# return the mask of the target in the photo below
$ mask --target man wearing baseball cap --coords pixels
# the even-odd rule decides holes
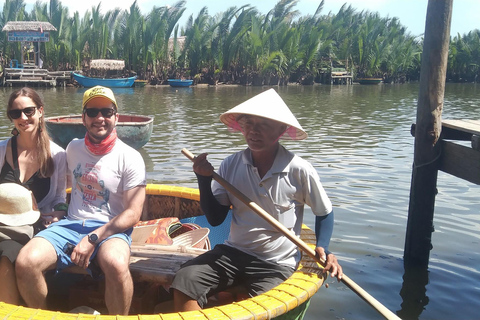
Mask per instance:
[[[116,99],[111,89],[97,86],[86,91],[83,96],[82,109],[82,120],[87,132],[84,139],[75,139],[66,147],[68,172],[72,187],[71,198],[66,219],[53,224],[39,233],[21,250],[16,262],[17,280],[22,296],[29,307],[46,308],[47,287],[44,276],[45,271],[54,270],[59,271],[71,265],[77,265],[89,271],[91,263],[97,264],[105,275],[106,286],[105,295],[106,305],[110,314],[128,314],[133,294],[133,284],[129,270],[130,247],[132,227],[139,221],[145,198],[146,174],[144,161],[139,152],[130,147],[117,138],[115,127],[119,117]]]
[[[315,230],[317,238],[316,253],[326,261],[325,272],[330,271],[332,276],[341,279],[343,273],[335,255],[328,251],[329,244],[333,228],[333,212],[332,205],[320,181],[318,174],[311,164],[285,149],[278,141],[279,139],[296,140],[306,139],[307,135],[287,106],[275,90],[270,89],[246,101],[221,115],[219,119],[233,131],[242,131],[247,144],[247,148],[224,159],[218,171],[219,175],[299,237],[303,220],[304,205],[308,205],[316,217]],[[217,182],[212,180],[213,169],[205,153],[194,158],[193,170],[197,176],[200,193],[200,204],[210,224],[214,226],[221,224],[232,207],[232,217],[229,236],[224,243],[184,264],[177,273],[172,284],[176,311],[198,310],[206,305],[208,297],[236,285],[242,285],[251,297],[267,291],[281,283],[293,274],[300,259],[300,253],[295,244]]]

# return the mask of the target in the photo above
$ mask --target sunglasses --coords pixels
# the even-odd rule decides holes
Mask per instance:
[[[26,107],[28,108],[20,109],[13,109],[8,111],[8,114],[11,119],[17,119],[21,117],[22,113],[26,115],[24,116],[31,117],[36,113],[36,111],[37,107]]]
[[[85,113],[88,117],[95,118],[99,113],[100,112],[104,118],[108,118],[112,117],[116,113],[115,109],[109,108],[101,108],[103,109],[95,108],[87,108],[85,109],[84,110],[84,115]]]

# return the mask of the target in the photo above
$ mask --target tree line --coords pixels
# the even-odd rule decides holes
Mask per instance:
[[[324,0],[322,0],[313,15],[302,15],[294,8],[299,0],[281,0],[266,14],[262,14],[253,6],[231,7],[224,12],[211,16],[206,6],[195,16],[191,15],[184,26],[179,26],[179,21],[185,11],[186,1],[180,0],[172,6],[153,7],[149,14],[142,14],[135,0],[128,10],[115,9],[102,13],[100,3],[85,12],[82,18],[78,12],[71,13],[59,0],[37,1],[29,13],[23,0],[6,0],[0,15],[1,28],[9,21],[49,21],[58,31],[50,33],[50,41],[41,46],[41,54],[44,66],[50,70],[79,70],[87,68],[91,59],[115,59],[124,60],[128,71],[155,83],[164,83],[167,78],[189,78],[199,82],[214,84],[219,82],[245,84],[286,84],[290,82],[309,84],[319,80],[322,74],[328,74],[332,68],[345,68],[356,77],[381,77],[386,82],[402,82],[418,80],[420,72],[422,45],[423,37],[411,35],[397,18],[381,17],[377,12],[359,11],[349,5],[344,4],[337,13],[323,14]],[[476,29],[467,34],[454,36],[451,40],[447,76],[450,81],[478,81],[480,58],[480,31]],[[20,43],[7,42],[7,33],[0,36],[0,47],[5,61],[19,57],[21,50]]]

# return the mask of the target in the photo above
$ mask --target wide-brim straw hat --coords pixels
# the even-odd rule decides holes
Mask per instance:
[[[114,94],[112,90],[106,87],[100,86],[96,86],[86,90],[83,96],[82,107],[83,108],[85,108],[85,105],[90,101],[95,98],[96,98],[100,97],[105,98],[112,102],[115,106],[116,110],[118,107]]]
[[[20,226],[33,224],[40,218],[40,212],[39,212],[31,191],[20,185],[15,183],[2,183],[0,186],[0,223],[9,226]]]
[[[307,134],[283,100],[274,89],[270,89],[255,96],[220,115],[220,120],[232,130],[237,131],[242,131],[238,120],[241,115],[250,115],[257,116],[273,120],[287,125],[287,130],[279,139],[292,140],[301,140],[307,138]]]

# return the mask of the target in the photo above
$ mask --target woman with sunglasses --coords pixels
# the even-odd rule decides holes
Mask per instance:
[[[66,153],[61,147],[51,141],[46,129],[44,118],[44,103],[36,90],[25,87],[13,92],[9,98],[7,108],[7,115],[14,125],[11,138],[0,142],[0,183],[17,183],[32,191],[41,213],[41,220],[36,224],[44,227],[62,218],[66,213]],[[34,233],[34,225],[15,227],[0,224],[0,283],[0,301],[16,304],[20,304],[20,296],[18,292],[13,264],[22,246],[32,238]]]

